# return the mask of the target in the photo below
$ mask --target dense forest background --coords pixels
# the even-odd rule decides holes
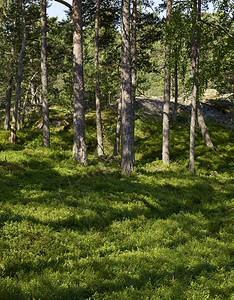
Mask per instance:
[[[41,5],[40,1],[2,1],[1,12],[1,79],[0,98],[2,108],[5,108],[5,129],[10,129],[10,108],[13,101],[14,105],[12,123],[18,122],[12,132],[21,128],[28,113],[37,107],[42,106],[44,146],[49,146],[49,107],[59,105],[71,115],[75,109],[74,96],[83,115],[85,110],[96,107],[98,156],[105,153],[102,143],[101,109],[115,104],[119,97],[124,94],[124,80],[125,65],[129,67],[129,84],[133,106],[136,101],[135,96],[160,97],[164,100],[163,115],[163,139],[162,158],[164,163],[169,163],[169,119],[176,121],[178,98],[181,103],[192,103],[190,142],[190,170],[194,172],[194,139],[193,110],[196,111],[199,125],[206,144],[214,148],[200,109],[200,101],[206,89],[215,89],[216,96],[224,94],[231,99],[233,94],[233,3],[229,1],[212,1],[213,13],[207,13],[209,1],[168,1],[155,7],[154,2],[146,1],[127,3],[128,16],[125,24],[123,17],[124,1],[122,7],[120,1],[83,1],[82,15],[76,17],[74,13],[81,3],[56,1],[67,8],[67,18],[61,21],[51,17],[45,19],[44,38],[42,34]],[[130,137],[134,127],[134,120],[131,121],[132,125],[125,125],[131,114],[126,108],[119,113],[122,119],[122,148],[131,140],[131,158],[127,164],[133,166],[134,156],[134,137]],[[85,118],[80,115],[81,123],[74,127],[74,145],[77,139],[85,145]],[[78,26],[76,30],[81,30],[80,50],[75,50],[74,37],[74,25],[77,21]],[[80,69],[74,70],[74,52],[81,53],[82,65]],[[85,163],[86,159],[79,158],[74,149],[79,146],[73,146],[73,159]],[[173,111],[170,117],[169,101],[174,102]],[[75,93],[76,73],[80,92]],[[167,8],[167,18],[158,16]],[[122,172],[129,173],[133,168],[124,171],[122,154]],[[122,96],[120,105],[125,106],[123,98],[128,96]],[[125,45],[129,41],[129,47],[125,52]],[[79,28],[79,17],[83,25]],[[24,17],[22,10],[22,2],[24,6]],[[128,25],[125,30],[120,29]]]
[[[206,13],[207,4],[203,3],[203,10],[201,58],[200,67],[202,90],[208,87],[217,89],[218,93],[228,93],[233,92],[233,50],[233,25],[232,4],[227,1],[214,1],[214,13]],[[145,1],[139,4],[137,24],[138,70],[137,95],[163,96],[164,45],[166,37],[165,28],[165,19],[158,17],[160,10],[163,10],[163,4],[159,7],[155,7],[153,3]],[[72,89],[72,20],[68,13],[67,19],[59,21],[55,18],[48,18],[48,36],[47,41],[49,82],[48,87],[50,102],[63,101],[64,105],[72,109],[73,98]],[[119,97],[121,53],[120,18],[121,14],[119,1],[102,1],[100,20],[100,32],[99,36],[100,50],[100,71],[101,99],[104,106],[114,101]],[[179,92],[190,93],[189,80],[191,69],[189,46],[190,41],[191,19],[184,2],[177,1],[175,4],[173,22],[167,40],[170,40],[172,51],[170,63],[172,71],[175,58],[179,61]],[[19,1],[15,3],[11,1],[9,6],[2,15],[1,38],[1,102],[4,106],[5,95],[8,85],[9,65],[14,62],[13,74],[16,74],[18,57],[21,47],[21,10]],[[28,1],[26,21],[27,35],[27,49],[24,64],[24,76],[22,86],[22,99],[24,97],[31,79],[37,91],[37,97],[40,97],[39,87],[40,83],[40,6],[37,1]],[[87,105],[95,105],[94,66],[94,31],[95,3],[89,1],[88,5],[84,3],[84,58],[85,96]],[[32,97],[30,88],[28,98]],[[174,53],[177,47],[178,54]]]

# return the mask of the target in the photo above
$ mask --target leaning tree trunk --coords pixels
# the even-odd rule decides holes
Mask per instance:
[[[41,93],[42,105],[43,127],[43,146],[45,147],[49,147],[50,145],[50,137],[49,118],[49,107],[47,97],[47,63],[46,44],[47,22],[47,18],[46,14],[47,8],[47,0],[41,0],[41,78],[42,88]]]
[[[196,108],[197,118],[198,124],[202,134],[204,141],[206,145],[207,146],[213,149],[217,149],[214,145],[212,141],[206,125],[202,114],[201,107],[199,100],[198,99]],[[197,63],[199,64],[199,56],[200,46],[201,32],[199,29],[197,34],[198,44],[198,56]],[[197,19],[199,23],[201,20],[201,0],[198,0],[198,13]],[[197,66],[199,67],[199,65]]]
[[[121,29],[122,53],[122,112],[122,131],[121,154],[121,165],[122,173],[129,174],[133,171],[134,153],[134,122],[132,109],[131,86],[131,56],[130,33],[130,0],[122,0],[122,25]]]
[[[198,91],[198,78],[199,56],[199,44],[198,33],[196,28],[197,24],[197,14],[198,16],[197,0],[194,0],[193,9],[193,25],[192,36],[193,40],[192,45],[192,70],[193,80],[192,101],[191,119],[190,124],[190,146],[189,167],[189,171],[194,173],[195,169],[195,138],[196,116],[197,107]]]
[[[96,98],[96,118],[97,138],[97,150],[98,156],[100,156],[104,155],[103,136],[102,127],[101,110],[100,91],[99,70],[99,25],[100,5],[100,0],[97,0],[96,6],[95,25],[95,55],[94,59],[95,63],[95,71],[96,91],[95,90]]]
[[[202,134],[204,141],[206,145],[207,146],[213,149],[217,149],[214,145],[212,141],[206,125],[202,114],[200,102],[198,100],[197,105],[197,118],[198,124]]]
[[[85,165],[87,164],[87,153],[85,139],[85,114],[84,91],[83,68],[83,58],[82,21],[82,0],[73,0],[73,75],[74,83],[73,87],[74,91],[74,134],[73,155],[73,159],[75,162],[79,162]]]
[[[22,76],[23,64],[23,60],[25,52],[26,42],[26,30],[25,11],[25,5],[24,0],[21,1],[22,13],[22,42],[21,49],[19,57],[18,68],[16,83],[16,89],[14,107],[12,119],[10,137],[9,135],[9,140],[13,143],[17,142],[16,141],[16,130],[18,113],[18,109],[20,96],[21,88]]]
[[[13,75],[12,70],[10,76],[8,83],[8,88],[6,94],[5,107],[5,111],[4,128],[6,130],[8,130],[10,125],[10,119],[11,101],[12,96],[13,82]],[[11,63],[10,65],[10,69],[11,71],[13,67],[13,63]]]
[[[163,116],[163,136],[162,155],[162,159],[164,164],[169,164],[170,159],[169,154],[169,125],[170,95],[170,84],[169,63],[169,54],[170,50],[169,48],[169,44],[167,43],[165,47],[165,59],[164,80],[164,95]],[[167,28],[168,26],[170,21],[172,8],[172,0],[167,0],[167,14],[166,18]]]

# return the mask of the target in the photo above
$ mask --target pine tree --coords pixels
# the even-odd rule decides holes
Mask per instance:
[[[50,139],[49,118],[49,107],[47,97],[47,63],[46,44],[47,20],[46,14],[47,8],[47,0],[41,0],[41,74],[42,92],[41,96],[42,100],[42,104],[43,124],[43,146],[45,147],[49,147],[50,145]]]
[[[133,110],[131,94],[131,59],[130,28],[130,0],[122,0],[122,24],[121,28],[122,48],[122,103],[122,129],[121,152],[121,165],[122,173],[129,174],[133,171],[134,153],[134,127]]]

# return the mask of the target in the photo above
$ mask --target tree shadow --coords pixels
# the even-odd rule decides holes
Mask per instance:
[[[220,190],[215,190],[207,178],[198,178],[185,172],[178,173],[170,170],[141,172],[142,176],[154,177],[154,181],[142,181],[136,176],[123,176],[115,171],[107,170],[104,175],[99,173],[92,176],[82,173],[80,168],[70,176],[56,170],[54,162],[40,161],[32,157],[22,162],[24,170],[7,174],[0,173],[1,187],[0,185],[1,204],[7,204],[1,213],[0,225],[4,226],[8,222],[27,222],[31,224],[43,226],[54,232],[71,231],[85,235],[92,231],[105,234],[114,223],[127,220],[138,220],[143,217],[152,222],[171,220],[176,221],[185,235],[192,239],[202,239],[199,218],[193,219],[192,215],[200,214],[205,220],[208,231],[204,235],[214,234],[221,230],[224,222],[230,218],[231,212],[224,204],[217,206]],[[93,265],[89,267],[89,261],[82,267],[91,270],[95,275],[95,279],[91,279],[85,287],[78,284],[65,288],[54,287],[47,279],[39,283],[39,290],[42,294],[41,299],[51,299],[49,292],[43,297],[43,288],[47,285],[56,290],[54,299],[87,299],[97,293],[101,294],[121,291],[131,286],[139,290],[149,282],[154,285],[160,282],[173,289],[173,283],[175,279],[183,286],[205,272],[211,274],[217,272],[217,267],[207,263],[200,263],[188,270],[182,263],[178,265],[172,262],[173,271],[158,270],[162,262],[152,258],[147,262],[143,256],[134,258],[124,257],[120,263],[118,256],[114,259],[104,252],[103,258],[93,259]],[[62,257],[55,263],[54,259],[47,261],[41,260],[41,265],[32,265],[30,261],[16,263],[7,267],[4,271],[4,278],[8,276],[16,278],[21,271],[28,275],[31,271],[42,275],[48,269],[65,275],[64,263],[67,257]],[[61,219],[53,219],[53,215],[49,216],[46,220],[37,215],[24,213],[23,211],[16,213],[13,207],[18,205],[28,207],[49,207],[48,215],[54,209],[62,208],[68,211],[67,216]],[[173,237],[173,232],[170,240],[164,246],[168,249],[175,249],[188,241],[178,236]],[[185,184],[181,185],[171,183],[170,180],[176,177]],[[123,250],[134,253],[131,243]],[[79,253],[78,260],[86,256],[87,250]],[[118,275],[114,269],[120,265],[121,271]],[[163,178],[163,184],[156,181]],[[77,268],[82,263],[78,261]],[[80,278],[78,272],[75,277]],[[138,268],[133,267],[134,263]]]

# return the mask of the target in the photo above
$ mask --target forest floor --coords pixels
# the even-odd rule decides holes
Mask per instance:
[[[129,176],[123,176],[120,171],[120,156],[115,159],[111,156],[114,142],[116,111],[112,109],[103,111],[104,145],[107,156],[102,158],[96,157],[95,118],[95,111],[89,111],[86,116],[86,124],[88,155],[88,166],[76,165],[72,160],[72,130],[71,119],[62,107],[51,108],[51,149],[42,148],[42,135],[38,114],[31,115],[18,135],[17,145],[10,144],[7,139],[9,132],[0,130],[0,299],[82,299],[98,300],[109,299],[143,299],[180,299],[233,299],[234,266],[233,259],[233,214],[234,210],[233,195],[233,131],[228,127],[212,121],[207,123],[214,144],[220,151],[215,151],[205,146],[198,129],[196,133],[196,174],[188,173],[189,137],[189,126],[186,111],[179,114],[177,124],[171,128],[171,165],[166,167],[161,164],[161,150],[162,130],[161,121],[153,117],[148,117],[141,112],[136,114],[135,145],[136,152],[135,171]]]

